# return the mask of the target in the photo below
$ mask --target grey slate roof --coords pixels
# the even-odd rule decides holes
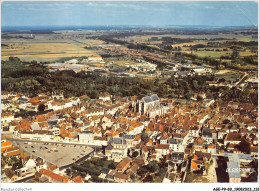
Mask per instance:
[[[82,131],[81,133],[89,134],[93,134],[93,132],[91,131]]]
[[[48,121],[48,125],[51,126],[55,126],[57,124],[58,120],[50,120],[52,121]]]
[[[147,96],[143,98],[144,102],[147,103],[152,102],[152,101],[151,97]]]
[[[108,146],[104,149],[107,150],[112,150],[113,148],[114,147],[110,144],[108,144]]]
[[[151,96],[151,99],[154,101],[159,100],[159,97],[155,94]]]
[[[113,138],[113,143],[116,144],[126,144],[126,141],[122,138]]]
[[[134,135],[125,135],[125,139],[134,139],[133,136]]]
[[[169,141],[170,144],[177,144],[177,141],[173,138],[172,137]]]
[[[108,179],[114,179],[114,175],[111,175],[107,174],[105,178]]]
[[[171,159],[176,160],[183,160],[184,158],[184,152],[173,152],[171,155]]]

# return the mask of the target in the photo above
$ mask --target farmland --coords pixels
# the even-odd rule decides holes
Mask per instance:
[[[206,34],[201,34],[201,32],[190,34],[185,33],[181,34],[176,34],[172,33],[160,35],[139,35],[122,38],[120,39],[122,40],[134,43],[140,43],[155,47],[158,46],[163,48],[163,44],[167,45],[171,44],[173,52],[176,52],[175,48],[180,47],[182,52],[196,55],[199,57],[210,57],[218,60],[222,56],[232,56],[233,47],[227,42],[247,42],[245,43],[253,42],[257,42],[257,36],[250,32],[249,33],[242,30],[238,30],[236,31],[211,32],[207,32]],[[253,57],[254,61],[257,61],[257,46],[250,47],[246,46],[241,46],[239,52],[241,57],[249,56]],[[195,48],[199,45],[204,48]],[[169,39],[173,39],[173,41],[168,41]],[[230,63],[230,60],[226,61]]]
[[[86,39],[82,40],[75,38],[77,40],[67,39],[55,39],[56,35],[50,35],[46,36],[44,35],[40,35],[33,39],[23,39],[17,38],[3,39],[1,43],[7,46],[2,46],[2,60],[7,60],[10,56],[14,56],[18,57],[23,61],[30,61],[35,60],[39,62],[50,62],[58,60],[62,58],[68,57],[91,56],[96,56],[99,54],[91,50],[84,49],[85,46],[92,45],[96,43],[102,43],[99,41],[95,42],[95,40],[88,40]]]

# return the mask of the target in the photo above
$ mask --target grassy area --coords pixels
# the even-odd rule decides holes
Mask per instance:
[[[187,172],[186,178],[185,179],[185,183],[207,183],[208,181],[206,178],[202,177],[202,175],[195,174],[191,172]]]
[[[229,73],[217,74],[216,75],[217,80],[218,79],[222,79],[223,78],[227,81],[237,81],[235,80],[239,79],[240,75],[239,73],[231,72],[227,72]]]

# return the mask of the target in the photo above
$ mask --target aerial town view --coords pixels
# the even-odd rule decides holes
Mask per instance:
[[[258,181],[258,37],[257,2],[73,2],[12,2],[6,1],[2,3],[1,42],[1,183],[245,183]]]

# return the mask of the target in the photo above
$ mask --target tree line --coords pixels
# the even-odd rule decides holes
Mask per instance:
[[[216,95],[223,92],[222,99],[227,100],[234,100],[242,102],[246,102],[257,103],[258,90],[251,91],[252,88],[247,87],[242,91],[235,88],[231,89],[226,87],[209,87],[205,82],[215,80],[215,75],[195,75],[175,78],[174,74],[165,80],[159,79],[145,79],[137,77],[125,77],[121,78],[110,75],[106,76],[99,73],[82,72],[76,73],[73,71],[63,71],[49,72],[49,70],[40,63],[22,62],[17,58],[11,58],[7,61],[2,61],[2,75],[1,79],[2,91],[19,92],[32,96],[36,96],[41,93],[49,95],[55,90],[63,91],[65,97],[78,97],[86,94],[92,99],[98,98],[100,92],[108,92],[112,95],[124,97],[129,96],[143,94],[147,95],[151,93],[158,94],[159,97],[170,98],[180,98],[191,99],[195,93],[205,92],[208,96],[213,98]]]

